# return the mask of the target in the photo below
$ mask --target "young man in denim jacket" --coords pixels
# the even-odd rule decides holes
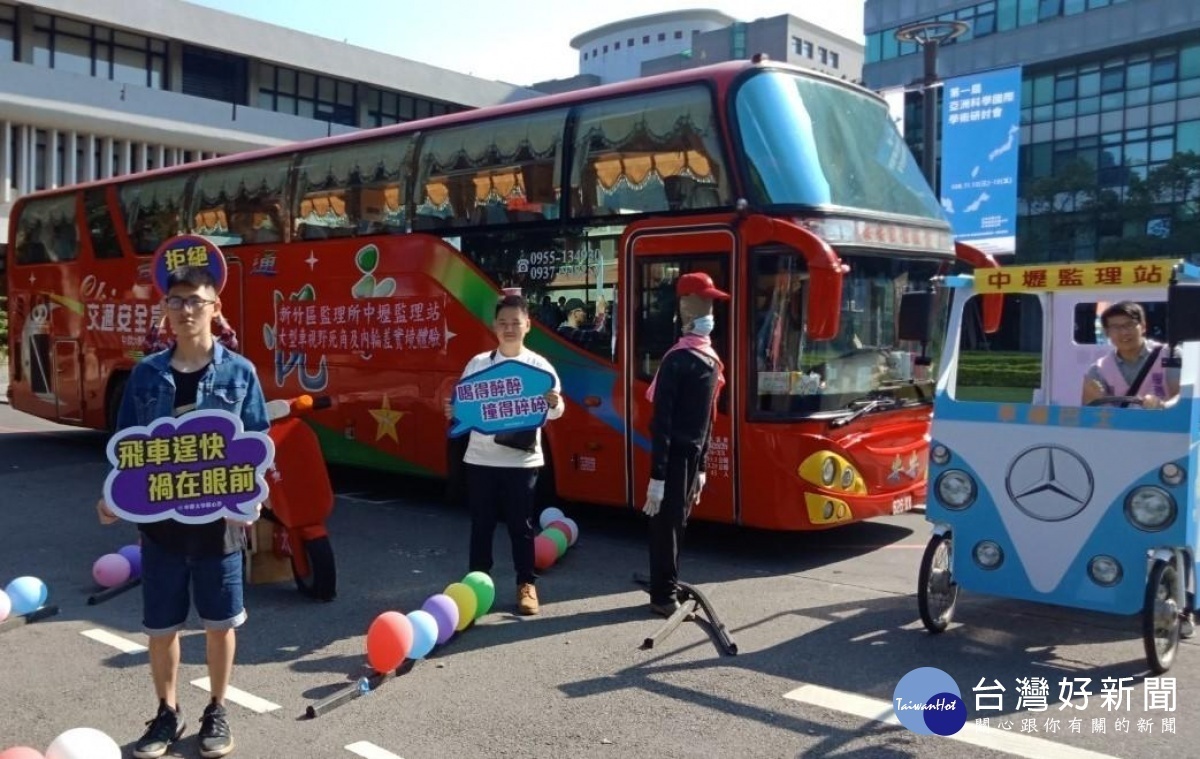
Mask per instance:
[[[181,736],[185,726],[175,697],[180,656],[179,632],[189,615],[189,584],[198,614],[206,630],[206,647],[212,699],[203,714],[198,738],[201,757],[223,757],[235,748],[224,709],[225,692],[231,676],[235,652],[235,629],[247,619],[243,603],[243,555],[245,532],[243,523],[223,520],[201,524],[186,524],[172,519],[138,525],[142,538],[143,627],[149,636],[149,657],[160,708],[132,752],[139,759],[161,758]],[[150,425],[161,417],[175,417],[196,409],[221,409],[240,417],[246,430],[265,431],[269,425],[263,393],[252,363],[222,346],[213,335],[213,322],[220,312],[220,302],[212,275],[205,268],[185,267],[170,273],[165,306],[176,341],[175,347],[148,355],[133,369],[117,418],[117,429]],[[108,525],[118,520],[102,499],[97,505],[101,522]]]

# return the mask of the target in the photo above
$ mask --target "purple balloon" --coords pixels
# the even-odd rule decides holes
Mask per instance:
[[[134,544],[121,547],[117,553],[125,558],[129,563],[131,568],[130,577],[132,579],[140,578],[141,573],[141,546]]]
[[[423,605],[422,609],[432,615],[437,623],[438,631],[437,641],[440,645],[445,643],[454,635],[459,619],[458,608],[453,599],[444,594],[437,594],[428,598]]]

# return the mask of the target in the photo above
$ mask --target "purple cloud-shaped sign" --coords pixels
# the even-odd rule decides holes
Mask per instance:
[[[241,419],[226,411],[200,409],[176,418],[162,417],[150,425],[126,428],[112,437],[107,446],[108,459],[113,467],[105,481],[104,496],[111,510],[124,520],[142,523],[170,519],[193,524],[204,523],[227,517],[248,521],[256,518],[256,505],[267,498],[266,472],[273,462],[274,444],[265,433],[244,430]]]

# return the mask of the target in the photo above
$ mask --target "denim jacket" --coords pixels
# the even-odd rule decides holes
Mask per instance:
[[[247,359],[228,350],[219,343],[215,343],[212,363],[206,368],[197,389],[196,408],[225,410],[241,418],[244,428],[249,431],[266,431],[269,427],[264,395],[253,366]],[[147,356],[135,366],[126,386],[116,424],[118,431],[134,425],[148,426],[160,417],[175,417],[175,385],[170,364],[173,349],[167,349]]]

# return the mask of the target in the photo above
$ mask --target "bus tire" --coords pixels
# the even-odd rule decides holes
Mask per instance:
[[[958,587],[951,574],[952,564],[952,540],[950,534],[939,534],[933,536],[928,544],[921,562],[918,581],[918,603],[921,619],[926,629],[935,634],[943,632],[951,622],[955,610],[958,592]],[[935,575],[935,562],[939,564]]]
[[[122,372],[114,375],[110,383],[105,402],[105,418],[106,428],[109,433],[115,433],[119,411],[129,377],[128,372]]]
[[[1152,565],[1147,583],[1143,613],[1143,641],[1148,662],[1152,670],[1157,674],[1165,673],[1172,665],[1179,647],[1182,623],[1181,614],[1183,610],[1178,608],[1175,601],[1177,584],[1180,580],[1172,562],[1157,558]]]
[[[304,550],[308,561],[309,570],[307,575],[302,575],[296,565],[294,556],[292,562],[293,572],[297,587],[302,594],[321,601],[333,601],[336,597],[336,567],[334,553],[328,535],[310,540],[304,540],[301,547],[293,546],[293,551],[299,549]]]

